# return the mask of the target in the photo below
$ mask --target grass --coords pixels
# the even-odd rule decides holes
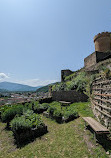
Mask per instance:
[[[84,123],[81,117],[75,120],[68,123],[60,124],[57,123],[49,118],[46,118],[42,116],[42,118],[44,122],[48,127],[48,133],[32,142],[28,144],[21,148],[16,148],[16,145],[14,145],[14,139],[11,131],[9,131],[5,130],[5,126],[7,125],[0,122],[0,158],[50,158],[107,158],[106,152],[105,151],[102,147],[101,145],[96,146],[96,142],[92,139],[92,134],[87,130],[86,132],[84,129]],[[80,116],[93,116],[89,103],[75,103],[70,106],[76,106]]]

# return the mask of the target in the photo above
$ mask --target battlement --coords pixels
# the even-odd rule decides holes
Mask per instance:
[[[95,47],[95,51],[102,52],[106,52],[111,50],[111,32],[104,32],[97,34],[94,38]]]
[[[103,32],[101,33],[100,33],[96,35],[95,34],[94,41],[95,42],[98,38],[103,37],[110,37],[111,33],[111,32]]]
[[[84,59],[84,61],[85,69],[90,70],[99,62],[105,60],[109,58],[111,58],[111,32],[103,32],[98,34],[94,37],[95,51],[95,52],[91,54],[87,57]]]

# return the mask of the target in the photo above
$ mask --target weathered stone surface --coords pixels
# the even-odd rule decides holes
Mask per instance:
[[[95,49],[95,51],[104,52],[111,50],[111,39],[110,35],[111,33],[109,32],[103,32],[101,33],[100,33],[94,37]]]
[[[111,52],[101,53],[103,52],[97,52],[97,51],[93,53],[84,59],[84,63],[86,71],[87,69],[91,69],[92,71],[92,67],[93,67],[98,63],[101,61],[105,60],[109,58],[111,58]]]
[[[69,91],[53,91],[52,94],[52,100],[57,101],[61,101],[76,102],[81,102],[79,101],[83,102],[87,101],[88,97],[88,96],[82,93],[76,91],[76,90],[73,90]]]
[[[63,82],[66,76],[68,76],[72,74],[74,72],[68,69],[65,70],[61,70],[61,82]]]

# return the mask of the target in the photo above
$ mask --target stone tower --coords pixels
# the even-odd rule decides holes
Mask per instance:
[[[102,52],[106,52],[111,50],[111,32],[104,32],[97,34],[94,38],[95,47],[95,51]]]
[[[86,70],[89,71],[93,71],[94,69],[94,67],[97,63],[107,59],[111,58],[111,32],[103,32],[98,34],[94,37],[95,51],[96,52],[94,52],[84,59],[84,65]]]

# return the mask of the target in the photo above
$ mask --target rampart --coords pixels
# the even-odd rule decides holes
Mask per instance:
[[[93,53],[84,59],[84,61],[85,69],[88,70],[89,68],[89,70],[93,68],[93,66],[94,68],[96,64],[107,59],[111,58],[111,52],[101,53],[103,52],[97,52],[97,51]]]

